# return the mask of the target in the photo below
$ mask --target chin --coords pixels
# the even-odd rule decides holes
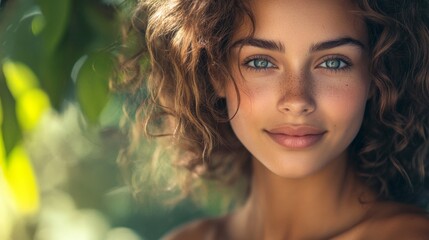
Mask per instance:
[[[262,159],[262,161],[254,159],[259,162],[258,165],[266,169],[266,170],[279,177],[290,179],[300,179],[310,177],[322,173],[331,169],[335,171],[340,171],[344,169],[346,158],[346,154],[345,152],[335,157],[330,157],[322,158],[315,156],[294,156],[278,158],[269,158],[272,159],[278,159],[275,161],[263,161],[268,159]]]

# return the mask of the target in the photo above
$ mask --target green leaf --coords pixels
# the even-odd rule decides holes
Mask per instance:
[[[2,111],[3,117],[1,129],[3,134],[2,134],[5,153],[7,157],[17,143],[21,141],[22,137],[22,133],[17,120],[15,109],[16,105],[15,101],[6,84],[4,77],[3,72],[0,72],[0,91]]]
[[[46,24],[42,32],[45,42],[45,48],[49,51],[56,49],[64,34],[67,28],[68,23],[71,10],[71,0],[51,1],[53,0],[38,0],[39,5],[44,16],[44,24]]]
[[[4,172],[5,171],[6,161],[6,153],[4,145],[2,129],[1,128],[3,121],[3,115],[2,102],[0,98],[0,172]]]
[[[22,63],[9,60],[6,60],[3,64],[3,70],[7,86],[14,97],[16,102],[16,110],[17,118],[22,129],[28,131],[33,129],[38,123],[41,117],[46,110],[50,108],[49,97],[39,87],[37,76],[33,72],[28,66]]]
[[[31,24],[32,33],[35,35],[38,35],[44,28],[46,24],[44,16],[40,15],[38,15],[34,17]]]
[[[5,172],[6,170],[6,153],[3,138],[3,134],[1,128],[0,129],[0,172]]]
[[[5,77],[7,85],[14,98],[17,99],[23,94],[27,91],[32,89],[38,87],[38,81],[37,77],[31,69],[26,65],[20,62],[10,61],[12,60],[6,60],[3,64],[3,70]]]
[[[11,4],[11,8],[7,10],[7,15],[1,16],[5,18],[0,19],[0,61],[2,61],[6,58],[8,58],[24,63],[37,73],[36,65],[40,64],[40,54],[44,49],[40,38],[35,36],[32,30],[32,20],[37,17],[41,16],[40,9],[31,2],[33,1],[23,0],[18,0],[16,5]]]
[[[120,31],[120,26],[121,22],[115,13],[115,9],[98,3],[98,5],[88,5],[82,9],[82,14],[85,20],[85,24],[89,27],[93,36],[93,46],[97,48],[109,46],[113,43],[119,41],[121,36]]]
[[[29,157],[27,152],[24,148],[22,144],[18,144],[20,145],[15,146],[10,154],[9,159],[9,164],[6,171],[6,175],[8,184],[12,191],[13,196],[18,209],[21,214],[30,214],[35,213],[38,209],[40,204],[38,187],[35,174]]]
[[[52,107],[57,110],[60,110],[63,102],[69,92],[72,92],[73,89],[69,88],[73,85],[70,78],[70,74],[73,64],[75,57],[70,55],[68,49],[62,48],[61,51],[54,51],[51,55],[43,57],[40,61],[40,66],[37,68],[40,72],[40,76],[39,78],[42,89],[46,92],[49,97]]]
[[[39,89],[33,89],[28,91],[24,94],[18,99],[16,101],[16,111],[18,122],[22,129],[26,131],[30,131],[34,129],[38,124],[40,120],[44,113],[46,113],[49,108],[50,110],[50,104],[49,99],[45,92]]]
[[[109,90],[108,83],[112,73],[114,61],[112,55],[105,53],[96,53],[89,56],[83,64],[78,74],[76,83],[77,93],[77,98],[83,113],[86,118],[90,123],[94,124],[98,123],[100,115],[109,98]]]

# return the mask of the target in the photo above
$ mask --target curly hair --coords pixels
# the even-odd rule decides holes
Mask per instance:
[[[358,1],[359,6],[362,10],[362,14],[366,22],[370,41],[370,61],[369,68],[376,91],[373,98],[368,103],[365,118],[360,134],[356,140],[354,151],[358,157],[356,161],[357,171],[363,179],[385,199],[419,205],[427,205],[428,198],[427,194],[429,159],[429,55],[428,8],[428,2],[419,0],[407,1],[403,0],[387,1]]]
[[[196,176],[206,179],[217,179],[230,183],[242,177],[247,178],[251,175],[250,154],[242,145],[232,131],[227,114],[225,100],[216,94],[217,89],[223,86],[225,79],[232,79],[229,64],[231,41],[234,32],[247,17],[254,25],[253,15],[246,0],[217,1],[211,0],[185,1],[179,0],[149,0],[140,2],[136,8],[133,24],[134,29],[145,43],[141,50],[124,64],[125,78],[122,83],[136,96],[144,89],[147,96],[138,106],[135,135],[141,135],[141,129],[149,136],[168,137],[168,144],[179,151],[172,157],[174,164],[187,169],[190,177]],[[360,132],[350,146],[350,153],[357,173],[365,183],[378,193],[379,198],[418,205],[427,204],[428,198],[426,188],[428,184],[429,130],[429,37],[427,13],[428,2],[420,0],[354,0],[361,10],[355,13],[361,15],[366,23],[369,36],[369,70],[374,89],[373,97],[367,103],[364,120]],[[141,70],[141,60],[149,56],[150,66],[147,71]]]

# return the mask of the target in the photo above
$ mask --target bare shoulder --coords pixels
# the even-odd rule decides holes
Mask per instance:
[[[224,218],[211,218],[205,219],[196,220],[178,227],[170,232],[161,239],[166,240],[191,240],[196,239],[194,240],[205,239],[217,239],[223,231],[222,230],[224,224]]]
[[[381,205],[374,219],[368,222],[368,232],[370,236],[374,237],[374,239],[383,239],[400,240],[404,239],[411,240],[429,240],[429,215],[427,211],[414,207],[406,205],[394,203],[386,203]]]

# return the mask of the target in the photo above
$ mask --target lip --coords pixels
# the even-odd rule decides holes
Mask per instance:
[[[316,127],[304,125],[298,126],[286,126],[265,130],[269,137],[277,143],[282,146],[288,148],[304,148],[311,147],[322,139],[324,135],[327,131]]]

